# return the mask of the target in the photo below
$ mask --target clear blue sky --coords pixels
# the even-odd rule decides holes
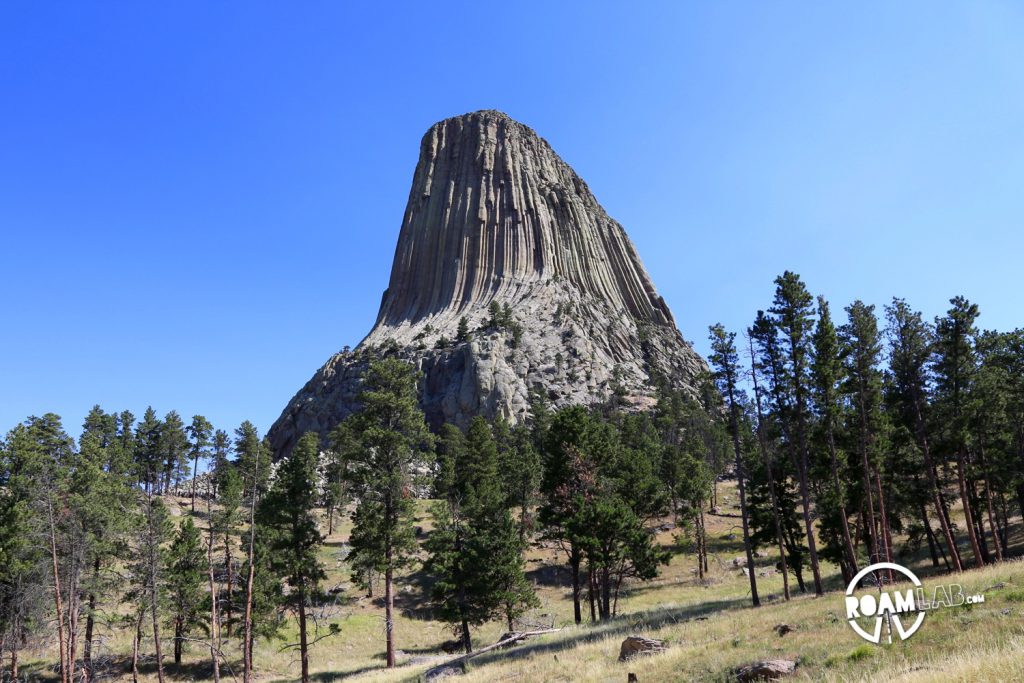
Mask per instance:
[[[831,301],[837,316],[856,297],[880,306],[898,294],[931,317],[944,311],[949,297],[961,293],[981,305],[983,327],[1007,329],[1023,325],[1024,173],[1024,9],[1013,2],[798,3],[794,2],[664,3],[469,3],[25,2],[0,5],[0,433],[31,414],[57,411],[74,434],[92,403],[114,410],[202,413],[227,430],[249,417],[264,432],[293,394],[332,353],[368,333],[385,286],[421,136],[436,120],[480,108],[499,108],[536,129],[585,178],[606,209],[626,227],[685,336],[706,352],[707,325],[719,321],[738,331],[771,301],[774,275],[791,268]]]

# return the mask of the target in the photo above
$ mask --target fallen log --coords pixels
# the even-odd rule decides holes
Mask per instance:
[[[420,680],[429,681],[451,674],[454,669],[464,669],[464,664],[472,658],[485,653],[517,642],[533,636],[557,632],[562,628],[545,629],[516,633],[493,644],[479,649],[475,651],[447,661],[430,669],[422,676]]]

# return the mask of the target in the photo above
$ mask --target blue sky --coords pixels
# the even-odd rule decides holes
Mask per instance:
[[[201,413],[226,430],[249,418],[264,432],[294,393],[336,349],[357,343],[372,325],[388,274],[421,136],[436,120],[477,109],[498,108],[536,129],[586,181],[609,212],[625,226],[685,335],[704,353],[709,323],[740,331],[771,301],[774,276],[789,268],[831,301],[835,315],[856,297],[879,306],[900,295],[931,317],[944,311],[949,297],[961,293],[981,305],[983,328],[1021,327],[1024,178],[1024,11],[1017,3],[532,3],[69,3],[10,2],[0,12],[0,432],[32,414],[57,411],[75,434],[89,406]]]

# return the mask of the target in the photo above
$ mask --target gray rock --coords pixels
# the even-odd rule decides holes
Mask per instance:
[[[476,414],[518,422],[527,416],[531,389],[547,393],[556,407],[605,401],[614,393],[626,408],[644,409],[652,405],[651,372],[667,375],[677,386],[693,388],[706,365],[676,329],[671,312],[656,291],[624,229],[606,214],[582,179],[533,130],[496,111],[479,111],[439,122],[424,135],[390,276],[374,328],[355,350],[335,354],[292,399],[267,435],[278,457],[289,452],[300,435],[309,430],[324,434],[357,408],[360,378],[370,360],[388,352],[411,363],[421,371],[420,403],[433,428],[446,421],[465,426]],[[510,307],[516,324],[502,329],[490,327],[488,307],[493,301]],[[436,349],[439,338],[455,339],[459,320],[465,316],[473,333],[470,340]]]
[[[737,669],[734,673],[736,680],[742,683],[779,679],[794,673],[796,669],[796,661],[779,659],[756,662]]]
[[[622,643],[620,647],[619,661],[627,661],[639,655],[663,653],[666,649],[664,642],[659,640],[638,636],[628,636]]]

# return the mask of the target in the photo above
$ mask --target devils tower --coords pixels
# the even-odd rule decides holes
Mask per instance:
[[[268,434],[276,454],[288,452],[304,431],[325,433],[358,407],[359,380],[370,359],[392,353],[415,364],[423,374],[419,390],[421,405],[433,426],[449,421],[463,426],[476,414],[519,421],[526,417],[531,392],[541,392],[554,406],[605,401],[613,394],[639,408],[652,404],[652,376],[657,374],[680,386],[693,387],[706,365],[679,333],[667,305],[658,294],[622,226],[607,215],[584,182],[533,130],[498,111],[484,110],[447,119],[432,126],[422,141],[389,281],[373,329],[354,350],[335,354],[290,401]],[[511,313],[492,325],[494,308]]]

